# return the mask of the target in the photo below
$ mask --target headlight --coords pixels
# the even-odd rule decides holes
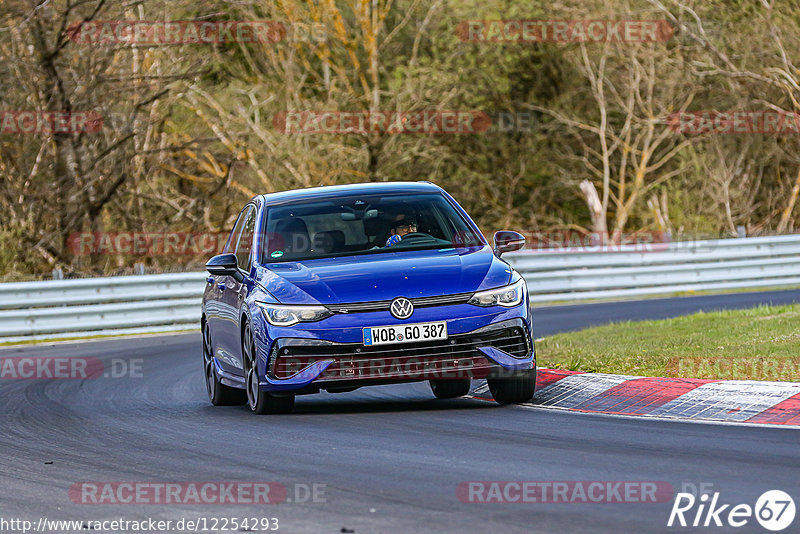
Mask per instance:
[[[524,299],[527,288],[524,279],[521,279],[516,282],[504,287],[484,291],[476,292],[467,303],[485,307],[495,306],[512,307],[519,305]]]
[[[261,308],[266,319],[273,326],[287,327],[302,322],[315,322],[327,318],[333,314],[323,306],[290,306],[257,302],[258,306]]]

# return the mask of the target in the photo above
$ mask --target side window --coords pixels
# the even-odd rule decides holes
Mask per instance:
[[[236,246],[238,242],[241,231],[246,218],[246,209],[239,216],[224,248],[222,253],[231,253],[236,250]]]
[[[251,251],[253,244],[254,233],[256,218],[256,210],[251,206],[246,214],[242,232],[238,244],[236,251],[237,260],[239,268],[247,272],[251,270]]]

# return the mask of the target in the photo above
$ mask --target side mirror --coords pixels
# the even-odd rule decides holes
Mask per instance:
[[[232,276],[238,280],[241,276],[238,267],[238,263],[235,254],[229,253],[217,255],[211,258],[205,265],[207,271],[213,275],[227,275]]]
[[[494,252],[496,256],[500,257],[502,253],[516,251],[524,247],[525,243],[525,237],[520,233],[512,231],[499,231],[494,234]]]

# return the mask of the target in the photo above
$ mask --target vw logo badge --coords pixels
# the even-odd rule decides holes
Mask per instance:
[[[390,309],[391,314],[396,318],[401,319],[406,319],[412,315],[414,308],[412,303],[408,298],[400,297],[395,299],[391,302]]]

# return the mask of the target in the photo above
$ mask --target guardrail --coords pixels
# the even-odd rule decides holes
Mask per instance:
[[[666,245],[633,245],[609,252],[562,250],[541,250],[512,253],[504,256],[527,280],[533,303],[625,298],[696,291],[800,286],[800,235],[671,243]],[[207,274],[203,272],[166,274],[0,284],[0,342],[28,339],[195,329],[199,326],[200,303]]]
[[[504,256],[527,280],[533,302],[578,301],[597,299],[612,299],[688,292],[767,287],[784,287],[800,285],[800,235],[782,236],[678,242],[666,244],[634,244],[620,247],[619,251],[593,253],[588,250],[584,252],[549,250],[525,251]]]
[[[0,284],[0,342],[60,337],[163,331],[199,328],[200,306],[207,273],[201,272],[163,274],[50,281],[24,282]]]

